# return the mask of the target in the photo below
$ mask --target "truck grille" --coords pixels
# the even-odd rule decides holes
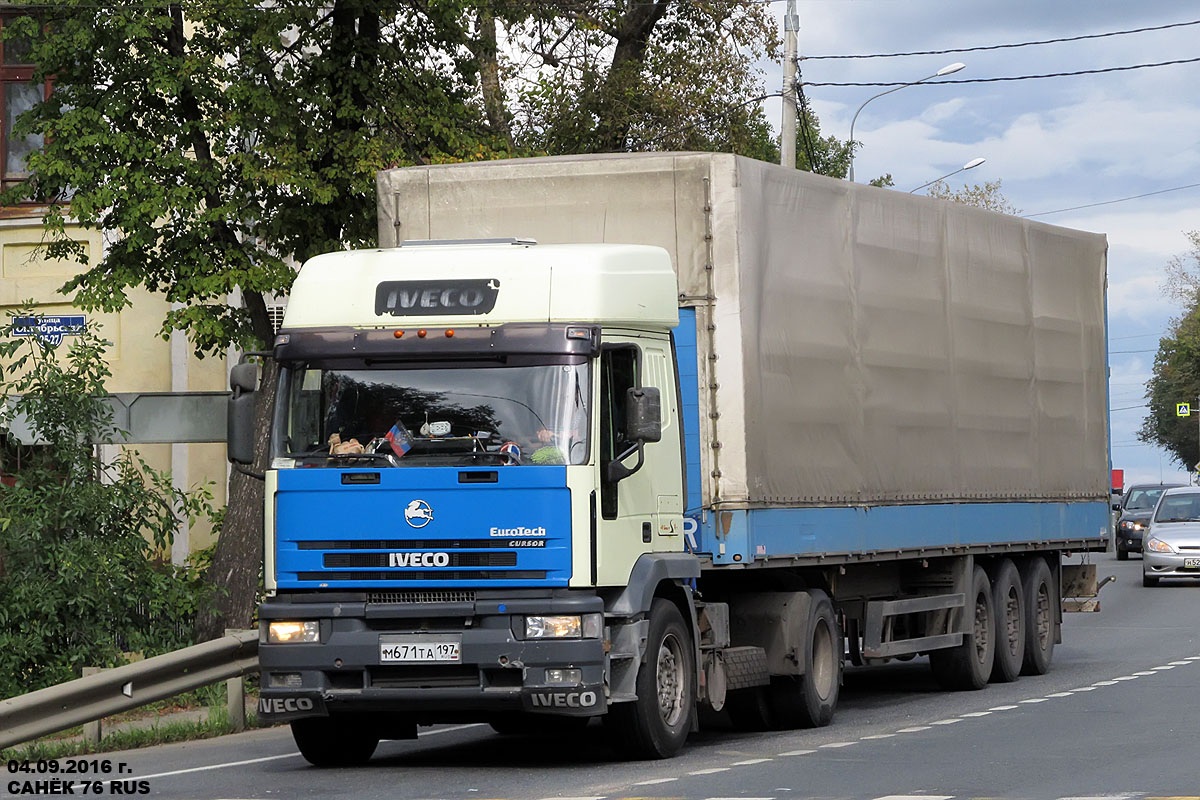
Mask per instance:
[[[516,580],[545,580],[546,570],[475,570],[467,571],[443,569],[435,570],[404,570],[395,569],[386,571],[337,571],[299,572],[296,580],[318,582],[341,581],[386,581],[409,580],[429,581],[446,580],[484,580],[493,581]]]
[[[516,552],[498,553],[462,553],[454,552],[448,554],[450,567],[500,567],[517,566],[517,556]],[[389,553],[335,553],[323,555],[323,566],[330,568],[367,567],[390,567]]]
[[[441,591],[433,590],[431,591],[404,591],[372,592],[367,595],[367,604],[424,604],[447,603],[474,603],[476,598],[476,592],[468,590],[451,590]]]
[[[383,666],[370,670],[370,684],[372,688],[415,689],[480,687],[479,669],[473,665],[445,665],[434,667],[404,666],[403,667]]]

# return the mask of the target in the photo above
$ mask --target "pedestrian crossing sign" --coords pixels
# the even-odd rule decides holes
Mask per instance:
[[[1176,408],[1176,415],[1179,417],[1186,417],[1190,416],[1190,403],[1177,403]]]

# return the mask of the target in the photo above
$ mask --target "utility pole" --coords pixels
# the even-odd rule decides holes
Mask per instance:
[[[796,164],[797,105],[796,84],[797,41],[799,25],[799,18],[796,6],[796,0],[788,0],[787,11],[784,18],[785,42],[782,95],[783,109],[781,132],[781,165],[790,168],[795,168]]]

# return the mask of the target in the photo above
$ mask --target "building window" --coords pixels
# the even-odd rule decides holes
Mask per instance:
[[[27,38],[20,37],[0,42],[0,83],[3,89],[3,115],[0,121],[2,132],[0,139],[0,187],[6,189],[13,184],[28,178],[27,160],[30,154],[42,147],[43,141],[40,135],[13,137],[12,130],[17,118],[48,96],[52,87],[49,81],[38,84],[31,83],[35,67],[30,61],[31,42]],[[14,17],[0,16],[0,30]]]

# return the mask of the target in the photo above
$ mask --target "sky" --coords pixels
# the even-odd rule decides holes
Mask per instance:
[[[868,103],[855,124],[855,174],[860,182],[890,172],[898,189],[908,191],[982,156],[987,163],[947,179],[951,187],[1000,180],[1005,197],[1026,216],[1200,183],[1200,66],[1199,62],[1111,73],[1008,82],[909,86]],[[1145,414],[1145,393],[1159,339],[1182,308],[1162,291],[1167,261],[1190,250],[1185,231],[1200,229],[1200,186],[1130,201],[1036,217],[1043,222],[1107,234],[1112,466],[1125,469],[1125,483],[1187,481],[1187,473],[1164,451],[1136,440]],[[1066,0],[1060,3],[1043,0],[798,0],[800,56],[889,53],[975,47],[1088,35],[1200,20],[1200,4],[1191,0]],[[917,81],[956,61],[967,65],[947,80],[1066,72],[1200,57],[1200,24],[1167,30],[1018,48],[892,58],[801,61],[802,79],[807,82]],[[847,139],[851,121],[860,104],[886,87],[805,87],[805,92],[825,134]],[[783,73],[779,64],[764,64],[768,92],[779,90]],[[769,118],[778,126],[781,101],[772,99],[765,107]],[[776,0],[770,4],[781,26],[787,0]]]

